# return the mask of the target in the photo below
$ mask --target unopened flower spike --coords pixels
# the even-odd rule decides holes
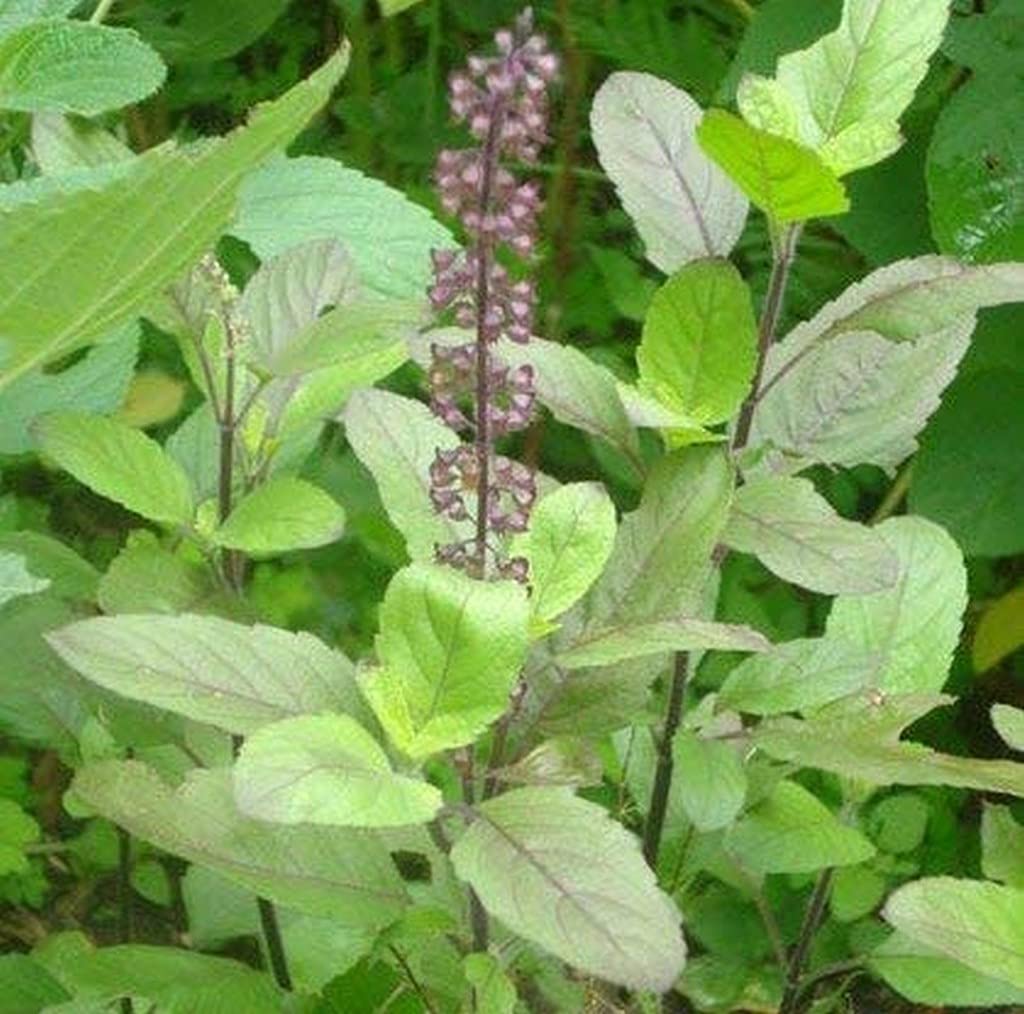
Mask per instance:
[[[474,538],[437,548],[437,559],[482,578],[496,576],[526,581],[526,560],[504,556],[500,548],[503,536],[525,531],[536,494],[535,476],[528,467],[495,454],[494,440],[529,424],[536,397],[534,371],[529,365],[509,367],[493,347],[502,338],[525,345],[532,333],[536,292],[533,280],[514,278],[497,258],[502,247],[515,258],[529,258],[535,249],[541,188],[533,181],[520,182],[504,162],[533,164],[547,140],[548,87],[558,72],[558,62],[543,36],[533,32],[532,11],[526,9],[511,27],[495,34],[495,56],[470,56],[466,68],[451,75],[448,98],[453,117],[466,125],[478,144],[466,149],[440,151],[435,176],[443,209],[460,220],[469,241],[463,251],[434,250],[430,301],[437,314],[448,313],[460,327],[475,331],[474,342],[455,347],[433,345],[429,373],[432,411],[452,429],[471,434],[473,442],[452,450],[439,450],[430,471],[432,501],[436,510],[457,521],[473,520]]]

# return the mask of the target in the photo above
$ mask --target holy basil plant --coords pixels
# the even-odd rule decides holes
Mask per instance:
[[[99,948],[71,933],[0,963],[0,978],[43,1009],[240,1010],[488,1012],[681,1009],[802,1011],[853,976],[870,975],[913,1002],[981,1006],[1024,1003],[1024,831],[1005,802],[984,804],[980,880],[939,875],[913,857],[927,834],[929,792],[941,785],[1024,798],[1024,764],[941,753],[904,733],[950,699],[942,694],[966,608],[966,571],[958,544],[936,523],[883,510],[871,525],[844,519],[818,489],[822,466],[900,468],[955,373],[982,308],[1024,299],[1024,265],[923,256],[880,267],[786,334],[779,334],[788,287],[807,224],[850,208],[845,178],[900,148],[900,119],[924,77],[949,15],[947,0],[847,0],[838,29],[738,85],[737,110],[703,109],[683,90],[648,73],[614,72],[591,108],[593,144],[660,280],[646,311],[633,384],[571,346],[536,336],[534,261],[542,196],[537,174],[559,62],[527,11],[449,81],[450,112],[470,140],[438,155],[434,177],[447,226],[388,186],[327,157],[278,155],[328,101],[346,66],[346,49],[225,137],[132,153],[98,125],[62,119],[132,103],[161,83],[161,59],[131,31],[66,19],[74,3],[44,5],[23,21],[0,3],[0,106],[32,113],[39,175],[0,190],[0,451],[34,454],[142,521],[102,574],[55,540],[29,533],[0,542],[0,633],[9,652],[0,715],[24,740],[51,748],[76,771],[64,803],[71,815],[113,821],[123,853],[188,863],[181,885],[198,947],[257,934],[269,971],[189,950],[130,944]],[[372,480],[405,556],[379,604],[373,649],[356,659],[312,634],[260,623],[248,592],[255,563],[331,543],[345,531],[346,511],[304,466],[313,447],[341,432]],[[815,635],[776,642],[721,613],[720,589],[736,553],[830,605]],[[201,399],[161,442],[117,414],[135,364],[141,322],[172,337]],[[640,493],[624,514],[598,481],[559,482],[540,471],[520,435],[545,414],[596,439]],[[760,307],[731,256],[752,215],[767,227],[773,267]],[[0,833],[0,864],[21,861],[37,831],[18,810]],[[211,252],[225,234],[248,244],[260,265],[245,278]],[[82,89],[73,60],[49,72],[44,57],[65,50],[112,68]],[[994,724],[1010,746],[1024,748],[1024,712],[1001,705]],[[713,665],[721,675],[711,691],[694,677]],[[408,383],[374,387],[401,367]]]

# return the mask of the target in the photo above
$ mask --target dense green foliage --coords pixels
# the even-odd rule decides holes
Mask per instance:
[[[0,0],[0,1012],[332,1012],[825,1011],[1024,1006],[1024,3],[1006,0],[537,0],[534,20],[562,61],[541,161],[508,167],[544,188],[536,254],[510,271],[537,278],[536,338],[492,344],[537,400],[528,426],[498,444],[537,484],[528,529],[500,534],[500,553],[528,569],[526,582],[441,565],[437,547],[472,543],[475,517],[438,508],[437,458],[467,447],[436,412],[437,362],[475,336],[430,308],[431,251],[459,251],[468,235],[433,190],[437,151],[467,145],[448,111],[448,75],[518,15],[519,1],[405,0]]]

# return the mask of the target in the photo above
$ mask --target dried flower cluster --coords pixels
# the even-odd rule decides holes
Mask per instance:
[[[494,439],[527,426],[536,400],[532,366],[511,368],[500,360],[493,347],[500,338],[526,344],[532,332],[536,289],[530,279],[514,279],[496,257],[501,246],[526,259],[535,250],[540,191],[534,182],[519,182],[502,160],[533,163],[547,138],[547,89],[559,65],[543,37],[533,32],[532,13],[527,9],[512,28],[495,33],[496,57],[470,56],[466,70],[453,74],[449,86],[450,107],[455,118],[466,125],[479,144],[469,149],[441,151],[435,175],[444,209],[460,219],[470,242],[462,252],[434,251],[434,282],[428,294],[436,313],[451,313],[459,326],[476,331],[474,342],[455,347],[434,344],[429,374],[434,412],[452,429],[472,432],[473,442],[452,450],[439,450],[430,472],[434,508],[455,520],[472,520],[476,526],[473,539],[438,547],[438,558],[481,578],[493,573],[523,581],[526,577],[526,561],[508,557],[488,538],[524,531],[536,493],[535,476],[526,466],[494,454]]]

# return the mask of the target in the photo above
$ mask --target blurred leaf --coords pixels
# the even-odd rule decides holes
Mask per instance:
[[[17,804],[5,798],[0,798],[0,876],[26,872],[29,868],[29,863],[23,847],[39,839],[40,829],[36,821]]]
[[[983,873],[988,879],[998,881],[1013,887],[1024,888],[1024,826],[1016,821],[1009,806],[993,804],[986,801],[983,805],[981,831],[981,864]]]
[[[873,912],[887,892],[887,883],[884,877],[867,866],[850,866],[837,870],[833,880],[829,901],[831,915],[839,922],[850,923],[866,916]]]
[[[517,999],[515,987],[495,957],[487,953],[468,954],[464,959],[464,965],[466,977],[473,987],[473,1009],[482,1014],[513,1014]]]
[[[0,995],[4,996],[4,1014],[34,1014],[70,1000],[71,996],[47,970],[28,955],[17,953],[0,955]]]
[[[69,547],[56,539],[38,532],[21,531],[0,534],[0,551],[24,557],[29,570],[38,577],[48,579],[51,583],[51,594],[57,597],[74,601],[94,602],[100,575],[90,563],[83,559]]]
[[[138,372],[131,381],[117,415],[121,421],[134,428],[147,429],[167,422],[175,418],[181,410],[186,394],[186,383],[154,369]]]
[[[113,134],[90,121],[52,112],[41,112],[32,117],[31,147],[33,155],[43,173],[55,173],[83,167],[93,167],[133,158],[135,153]]]
[[[972,649],[975,670],[980,673],[988,671],[1024,644],[1024,587],[1018,587],[990,604],[982,614],[975,631]]]
[[[70,14],[80,4],[81,0],[0,0],[0,35],[30,22],[45,18],[59,18]]]
[[[46,589],[51,584],[49,579],[35,576],[29,572],[24,557],[0,549],[0,607],[15,598],[26,595],[31,595]]]
[[[994,704],[991,709],[992,722],[1000,736],[1012,749],[1024,752],[1024,710],[1003,704]]]
[[[869,815],[870,833],[880,850],[893,854],[906,854],[918,848],[924,840],[931,812],[927,803],[918,793],[900,792],[885,797],[874,806]]]

